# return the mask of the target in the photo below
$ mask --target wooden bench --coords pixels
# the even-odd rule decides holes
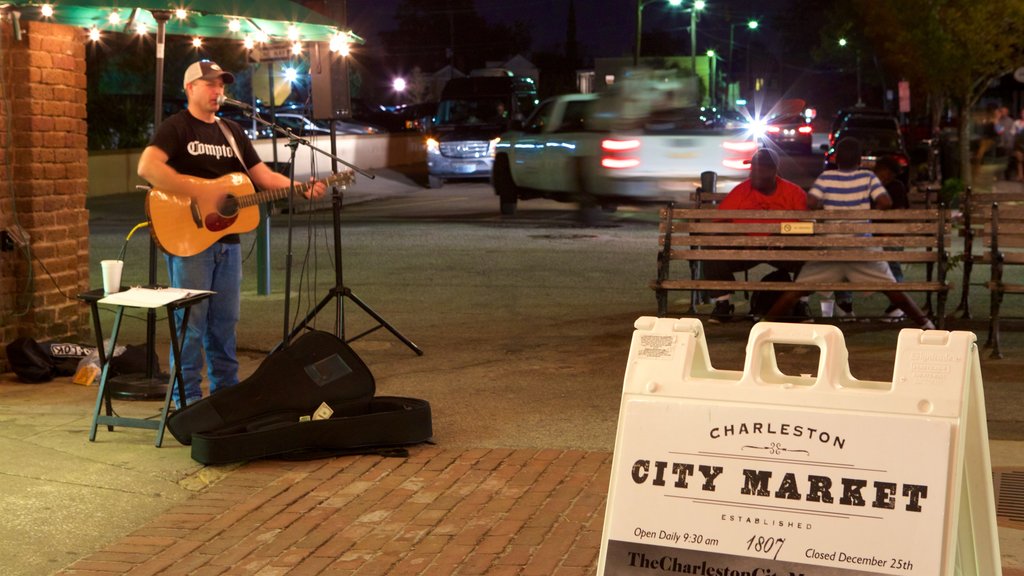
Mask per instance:
[[[993,203],[986,207],[974,206],[974,222],[982,227],[975,233],[983,247],[981,254],[974,256],[974,262],[990,265],[990,278],[985,284],[990,292],[990,308],[989,331],[985,347],[991,347],[991,358],[1002,358],[1000,343],[1000,313],[1004,294],[1024,294],[1024,284],[1018,275],[1014,281],[1007,278],[1007,266],[1024,266],[1024,205],[1002,205],[998,203]]]
[[[946,280],[950,226],[947,211],[942,209],[773,211],[739,210],[724,211],[706,208],[680,209],[671,204],[660,211],[657,277],[649,286],[655,291],[659,316],[668,316],[668,292],[673,291],[727,290],[732,291],[754,290],[781,291],[789,290],[875,292],[893,290],[934,293],[938,303],[933,315],[938,326],[943,326],[946,298],[950,288]],[[747,278],[728,281],[713,281],[692,277],[672,277],[672,263],[676,261],[697,262],[710,260],[832,262],[888,261],[933,265],[936,278],[895,284],[876,282],[827,282],[805,283],[765,282]],[[902,247],[903,251],[882,251],[887,247]]]
[[[982,265],[991,265],[991,255],[980,238],[990,226],[991,210],[992,203],[998,202],[1005,207],[1009,205],[1024,204],[1024,192],[998,189],[992,192],[974,192],[971,187],[967,187],[962,200],[962,212],[957,233],[963,238],[963,250],[961,258],[962,270],[961,298],[956,310],[961,312],[961,318],[972,318],[970,303],[971,278],[975,264]],[[983,281],[976,285],[987,285]],[[976,248],[982,252],[975,254]]]

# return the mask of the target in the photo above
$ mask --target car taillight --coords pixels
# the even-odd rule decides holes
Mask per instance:
[[[601,142],[601,149],[608,152],[621,152],[639,149],[641,144],[639,139],[618,140],[614,139],[603,139]]]
[[[608,169],[623,169],[634,168],[640,165],[640,159],[625,153],[635,152],[640,149],[641,143],[639,139],[627,139],[623,140],[613,139],[603,139],[601,142],[601,149],[607,154],[601,157],[601,167]]]
[[[906,168],[909,164],[909,160],[907,157],[903,156],[897,156],[896,158],[898,163],[899,163],[902,168]]]
[[[812,133],[812,129],[813,130],[811,126],[802,126],[798,128],[798,132],[802,134],[808,134]]]
[[[726,158],[728,159],[723,160],[722,165],[727,168],[735,170],[750,170],[749,160],[735,159],[730,159]]]
[[[746,141],[726,141],[721,145],[727,150],[738,152],[750,153],[751,155],[757,148],[757,142],[751,140]]]
[[[609,169],[620,169],[633,168],[639,166],[640,160],[636,158],[627,158],[603,157],[601,161],[601,167]]]

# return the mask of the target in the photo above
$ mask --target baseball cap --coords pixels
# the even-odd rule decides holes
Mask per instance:
[[[187,87],[188,84],[200,79],[211,80],[222,77],[225,84],[231,84],[234,80],[233,74],[225,71],[217,64],[209,60],[203,60],[194,63],[188,67],[184,75],[184,80],[183,85]]]
[[[745,164],[751,165],[756,164],[762,166],[766,166],[779,167],[779,159],[777,153],[773,150],[766,148],[761,148],[754,153],[750,160],[746,161]]]

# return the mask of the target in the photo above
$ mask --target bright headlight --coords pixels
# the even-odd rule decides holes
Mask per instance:
[[[496,148],[500,141],[500,137],[493,139],[489,141],[488,153],[491,157],[495,156]]]
[[[439,143],[436,139],[432,138],[428,138],[425,143],[426,149],[427,154],[440,154]]]
[[[747,127],[748,133],[755,138],[760,139],[764,137],[768,128],[767,122],[763,119],[759,118],[754,118],[749,121]]]

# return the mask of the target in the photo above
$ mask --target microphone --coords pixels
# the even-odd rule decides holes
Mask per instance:
[[[243,109],[249,111],[253,111],[253,107],[249,104],[227,97],[222,94],[217,98],[217,102],[220,107],[226,104]]]

